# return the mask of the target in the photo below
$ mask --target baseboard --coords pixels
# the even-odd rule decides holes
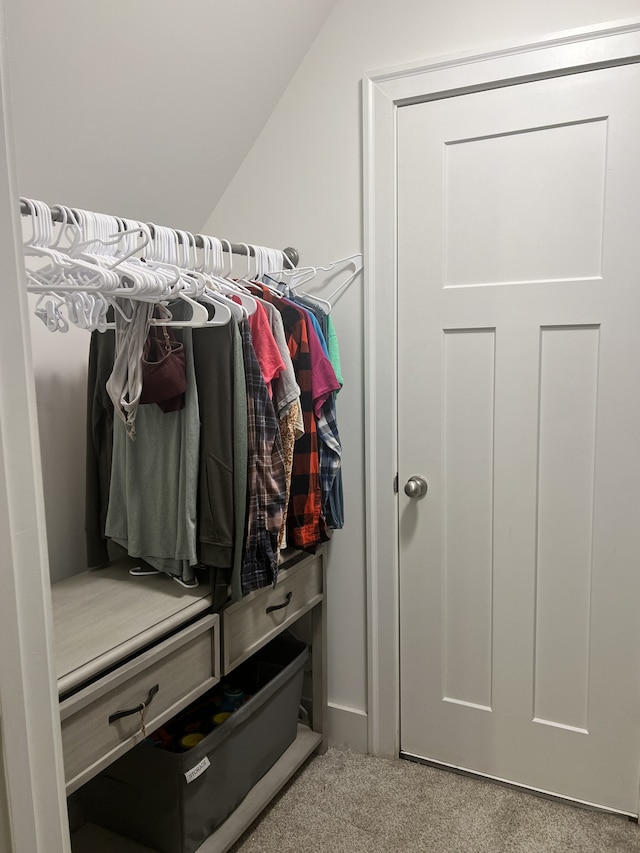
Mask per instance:
[[[356,752],[364,754],[368,753],[368,718],[366,713],[357,709],[342,706],[328,702],[327,714],[328,726],[328,740],[330,745],[344,746]]]

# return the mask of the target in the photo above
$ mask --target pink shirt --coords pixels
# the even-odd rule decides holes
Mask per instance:
[[[309,342],[309,347],[311,359],[312,385],[312,392],[314,411],[316,418],[320,417],[322,406],[331,392],[340,390],[340,385],[330,361],[325,354],[315,329],[304,308],[297,306],[305,315],[305,320]]]
[[[278,377],[286,369],[271,329],[267,312],[261,304],[257,302],[257,310],[248,317],[251,331],[252,341],[270,398],[272,398],[272,380]]]

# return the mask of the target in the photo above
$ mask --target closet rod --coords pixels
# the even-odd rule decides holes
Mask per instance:
[[[247,255],[247,246],[234,243],[228,244],[226,240],[223,244],[223,252],[228,252],[230,247],[232,254]],[[294,247],[287,247],[283,251],[295,267],[299,262],[299,253]],[[57,222],[63,221],[62,215],[59,209],[55,205],[51,207],[52,221]],[[32,211],[26,203],[21,201],[20,206],[20,212],[22,216],[32,215]],[[198,248],[202,248],[202,240],[197,235],[195,239],[195,244]],[[252,245],[248,245],[249,256],[254,256],[255,252]],[[153,227],[151,224],[150,229],[153,237]],[[180,235],[178,235],[179,242],[181,242]]]

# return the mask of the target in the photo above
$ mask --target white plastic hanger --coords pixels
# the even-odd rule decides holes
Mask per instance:
[[[316,268],[310,267],[306,270],[313,270],[313,275],[307,275],[299,281],[294,278],[289,285],[292,290],[296,290],[303,284],[311,280],[319,270],[329,272],[335,269],[339,265],[346,262],[352,264],[354,269],[345,281],[344,281],[324,300],[319,299],[315,294],[304,294],[327,306],[329,312],[337,300],[338,295],[344,292],[363,268],[363,256],[360,252],[331,262],[328,266],[320,266]],[[282,272],[286,275],[291,273],[286,270]]]
[[[293,263],[283,250],[278,250],[256,245],[250,245],[255,257],[256,266],[255,281],[261,281],[264,276],[268,275],[275,269],[282,267],[283,262],[287,262],[293,268]],[[255,284],[257,282],[253,281],[251,283]]]
[[[215,298],[214,292],[207,288],[207,275],[198,267],[195,246],[195,236],[185,231],[175,231],[171,229],[160,229],[161,237],[165,242],[166,257],[171,260],[175,260],[182,274],[180,282],[183,288],[176,295],[191,304],[194,312],[192,321],[174,321],[163,325],[210,326],[226,325],[232,318],[232,311],[228,302]],[[215,309],[214,317],[210,318],[206,307],[203,302],[213,305]],[[194,288],[190,293],[186,292],[189,288]],[[191,254],[193,246],[193,258]]]
[[[228,295],[228,280],[221,275],[223,267],[222,243],[216,238],[201,235],[206,254],[205,259],[207,273],[210,279],[211,287],[209,294],[213,299],[221,300],[227,305],[238,322],[248,317],[248,312],[244,306],[233,301]]]
[[[334,305],[338,298],[347,288],[352,282],[363,268],[363,255],[360,253],[337,261],[336,260],[335,264],[339,263],[343,261],[348,261],[353,264],[354,269],[350,276],[335,289],[328,297],[328,302]]]
[[[29,280],[35,283],[27,287],[28,291],[42,294],[35,308],[35,313],[45,324],[50,331],[68,331],[68,324],[62,313],[62,306],[65,306],[70,321],[82,329],[105,331],[109,303],[102,290],[110,290],[117,281],[117,276],[86,261],[74,259],[58,248],[69,219],[70,211],[62,206],[58,207],[63,220],[58,236],[55,241],[51,207],[42,202],[24,199],[26,205],[32,215],[32,237],[26,241],[26,253],[51,258],[52,266],[35,272],[27,271]],[[43,299],[43,288],[47,290],[47,299]],[[74,216],[74,225],[78,224]]]
[[[256,279],[259,284],[278,297],[285,295],[285,292],[276,280],[270,278],[273,270],[280,268],[285,260],[290,264],[293,264],[283,251],[270,249],[265,247],[257,246],[253,246],[257,261]]]
[[[297,272],[301,269],[306,269],[306,267],[296,267],[289,256],[284,251],[265,248],[263,249],[268,255],[268,268],[266,272],[273,275],[282,274],[292,274]]]
[[[245,309],[247,317],[253,315],[257,310],[257,302],[241,285],[243,281],[249,283],[246,278],[242,279],[232,280],[231,277],[233,266],[231,243],[227,240],[215,239],[219,246],[217,254],[221,261],[220,269],[222,269],[222,243],[227,244],[230,261],[229,271],[226,276],[220,279],[220,285],[223,292],[230,296],[237,296],[242,306]],[[249,247],[245,244],[239,244],[245,247],[247,254],[247,276],[250,271],[250,256]]]
[[[58,331],[65,333],[69,330],[69,323],[65,320],[61,309],[64,301],[61,297],[49,292],[45,292],[39,298],[34,311],[35,315],[41,319],[49,331],[53,332]]]
[[[300,268],[294,272],[288,271],[283,271],[283,274],[287,275],[291,275],[291,279],[287,283],[289,289],[294,290],[312,280],[317,276],[318,268],[316,267],[308,266]]]
[[[180,328],[185,327],[200,327],[208,325],[220,325],[220,321],[209,323],[209,316],[206,307],[193,299],[184,293],[180,292],[177,297],[184,301],[191,307],[192,315],[189,319],[174,320],[150,319],[150,325],[159,326],[176,327]],[[223,321],[228,323],[228,320]]]
[[[32,236],[24,242],[25,254],[49,258],[52,262],[52,266],[41,270],[28,272],[29,278],[36,283],[35,293],[39,287],[45,287],[60,292],[79,290],[79,286],[98,287],[111,290],[117,283],[117,277],[87,261],[73,259],[57,247],[59,238],[54,245],[53,225],[51,208],[43,202],[22,198],[31,214]],[[83,276],[82,286],[78,280]]]
[[[281,297],[285,294],[281,284],[282,283],[271,277],[281,273],[285,270],[290,271],[295,268],[290,258],[281,250],[276,250],[263,247],[254,247],[254,251],[263,255],[263,264],[261,268],[259,279],[259,283],[276,296]],[[283,262],[287,262],[288,266],[283,268]],[[265,279],[271,279],[271,284]]]
[[[172,229],[161,226],[149,225],[148,227],[154,229],[154,234],[145,258],[140,265],[143,270],[156,275],[158,280],[158,286],[164,299],[171,298],[184,290],[190,296],[197,296],[197,284],[192,278],[188,278],[188,271],[180,266],[178,254],[178,237],[176,232]]]
[[[222,325],[228,323],[232,315],[226,305],[216,304],[216,312],[214,317],[210,319],[206,306],[197,300],[201,298],[205,289],[204,281],[197,271],[186,269],[177,264],[190,264],[187,247],[181,253],[179,249],[178,231],[154,225],[154,236],[151,251],[151,260],[147,263],[142,263],[127,273],[132,273],[134,282],[132,287],[118,292],[129,297],[162,304],[170,313],[167,302],[172,299],[179,299],[187,303],[192,311],[190,317],[176,320],[157,318],[150,319],[150,325],[183,328]],[[146,287],[143,280],[148,276],[156,280],[155,286]],[[191,236],[186,231],[182,235],[183,243],[188,243]],[[135,283],[140,276],[143,283]]]
[[[104,270],[114,277],[115,287],[109,287],[111,296],[150,302],[157,302],[169,297],[172,292],[171,285],[178,275],[165,269],[155,269],[132,256],[146,245],[150,237],[149,227],[136,221],[125,220],[85,211],[73,211],[83,239],[75,239],[74,248],[70,250],[74,256],[76,252],[87,260],[91,260],[96,268]],[[124,240],[124,256],[117,256],[118,246]],[[129,319],[119,307],[116,301],[111,302],[125,319]],[[144,235],[142,243],[134,241],[135,235],[140,234]]]
[[[203,245],[203,258],[200,267],[200,272],[207,277],[209,284],[199,298],[213,305],[217,310],[227,312],[238,321],[242,320],[246,316],[242,307],[234,302],[230,300],[219,291],[218,277],[215,275],[216,263],[213,257],[213,253],[214,243],[213,239],[205,235],[200,235]]]
[[[118,238],[125,242],[125,255],[114,259],[108,266],[121,274],[123,287],[116,294],[144,301],[154,302],[169,298],[173,295],[182,272],[172,265],[133,256],[151,244],[151,233],[149,225],[129,220],[119,220],[124,226]],[[142,234],[144,238],[142,243],[133,241],[136,234]]]
[[[118,227],[117,218],[82,210],[72,211],[80,233],[68,251],[74,265],[80,268],[75,273],[79,286],[87,286],[91,283],[82,272],[88,263],[94,272],[99,270],[108,277],[108,285],[102,284],[102,290],[117,290],[120,285],[120,273],[112,270],[113,260],[117,253],[117,245],[120,239],[117,233]]]
[[[300,292],[298,295],[302,296],[309,300],[311,300],[319,305],[323,309],[326,314],[330,314],[332,310],[332,304],[330,301],[323,299],[319,297],[314,293],[312,294],[304,292]]]
[[[270,268],[266,273],[270,276],[282,275],[287,276],[309,275],[309,279],[312,279],[318,269],[310,266],[296,267],[285,252],[279,252],[281,262],[278,265],[271,263]]]

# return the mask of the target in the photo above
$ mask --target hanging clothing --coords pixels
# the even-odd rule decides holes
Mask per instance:
[[[294,451],[292,481],[287,524],[287,545],[314,552],[318,544],[328,540],[325,522],[322,513],[322,503],[319,476],[318,443],[312,393],[311,361],[306,322],[301,309],[276,295],[264,285],[255,285],[259,290],[263,299],[275,305],[282,317],[288,347],[299,387],[304,426],[304,434],[297,440]]]
[[[314,298],[306,294],[296,294],[292,297],[295,302],[308,309],[317,320],[320,326],[325,344],[324,349],[331,363],[341,388],[345,382],[342,375],[338,338],[331,314],[326,311],[323,305],[319,304]]]
[[[194,365],[197,388],[200,424],[198,535],[199,561],[203,564],[232,570],[236,522],[244,527],[244,516],[237,520],[234,502],[234,427],[235,395],[234,391],[233,336],[238,334],[236,323],[192,329]]]
[[[200,428],[197,390],[194,367],[191,328],[174,329],[184,347],[187,384],[184,410],[165,413],[156,405],[140,406],[136,418],[137,441],[131,442],[127,436],[124,423],[115,421],[109,504],[105,528],[106,535],[126,550],[130,556],[141,558],[154,567],[187,583],[193,582],[198,559],[196,534]]]
[[[283,516],[278,538],[278,551],[287,547],[286,536],[286,526],[291,490],[291,483],[293,471],[293,463],[295,448],[295,442],[299,434],[298,422],[301,417],[299,402],[295,400],[278,421],[283,451],[285,470],[285,496]]]
[[[260,303],[256,300],[256,311],[249,316],[248,320],[251,332],[252,342],[270,399],[273,397],[272,383],[286,368],[272,332],[266,311]]]
[[[87,384],[86,453],[85,531],[88,568],[97,568],[107,565],[110,560],[105,526],[109,500],[113,438],[114,408],[113,403],[107,392],[106,383],[112,370],[115,356],[115,333],[110,329],[104,333],[92,332],[90,342]]]
[[[248,470],[248,490],[247,531],[241,574],[243,594],[276,582],[278,566],[277,555],[277,545],[284,507],[285,483],[285,469],[280,434],[274,408],[269,396],[252,343],[249,323],[245,320],[240,322],[247,392],[249,465]]]
[[[259,303],[264,307],[269,319],[270,328],[284,365],[284,369],[273,381],[273,399],[277,417],[281,418],[296,401],[299,405],[300,391],[286,338],[282,317],[275,305],[262,299]],[[300,409],[296,425],[296,439],[304,433],[304,426]]]
[[[332,424],[336,419],[335,408],[321,415],[323,422],[318,424],[318,429],[323,439],[319,445],[321,487],[323,494],[323,510],[327,526],[333,529],[341,529],[344,525],[344,501],[342,479],[341,450],[337,444],[331,449],[333,438]],[[295,293],[294,301],[307,308],[319,323],[323,336],[320,340],[326,355],[329,357],[341,389],[344,383],[342,375],[337,334],[331,317],[313,297]],[[340,442],[335,422],[336,441]],[[340,460],[334,455],[339,452]],[[336,396],[340,389],[335,389]]]
[[[336,488],[339,472],[340,447],[335,414],[335,394],[339,387],[319,320],[294,303],[256,285],[258,307],[253,322],[232,320],[223,326],[173,327],[169,335],[182,349],[186,382],[183,409],[174,411],[172,406],[160,408],[155,387],[151,402],[136,409],[134,442],[128,437],[126,417],[117,417],[107,386],[117,360],[114,332],[93,333],[90,349],[87,412],[87,553],[90,566],[104,565],[124,552],[187,584],[194,581],[198,567],[216,570],[216,585],[229,583],[232,600],[239,600],[249,592],[274,583],[277,578],[279,549],[285,545],[311,551],[328,539],[325,514],[332,525],[335,519],[327,492]],[[183,302],[169,306],[177,322],[190,308]]]
[[[331,494],[336,477],[341,468],[342,451],[337,422],[335,392],[340,391],[340,386],[328,356],[328,349],[319,323],[315,315],[303,305],[299,308],[304,312],[310,348],[312,375],[312,392],[318,437],[319,473],[323,513],[328,526],[333,526],[336,520],[332,513],[331,519],[327,518]]]
[[[326,317],[327,329],[326,327],[325,338],[327,343],[328,355],[341,388],[343,387],[344,381],[341,370],[341,365],[338,338],[332,318],[329,313]]]
[[[319,417],[323,406],[333,391],[339,390],[340,386],[327,355],[326,344],[318,322],[314,315],[306,308],[302,306],[296,306],[293,301],[285,300],[303,312],[304,318],[307,325],[307,333],[311,363],[311,379],[314,414]]]
[[[278,539],[278,551],[287,547],[286,530],[293,469],[293,459],[295,442],[304,432],[304,425],[300,403],[300,389],[297,383],[294,369],[286,340],[282,318],[276,307],[272,304],[255,297],[265,310],[268,317],[272,335],[280,353],[284,366],[283,370],[273,381],[273,401],[278,419],[285,463],[285,474],[286,478],[285,501],[282,523]]]
[[[233,499],[235,522],[233,561],[231,576],[231,592],[232,600],[237,601],[242,598],[242,566],[246,529],[248,481],[248,406],[246,380],[244,372],[244,360],[241,334],[237,324],[232,321],[234,386],[233,430],[234,446],[234,474],[233,478],[234,490]]]
[[[328,526],[334,529],[341,529],[344,525],[344,501],[342,475],[342,465],[336,471],[328,498],[325,504],[325,513]],[[341,388],[343,387],[344,381],[342,374],[338,339],[331,315],[329,313],[326,318],[327,327],[326,336],[328,355]],[[336,390],[336,395],[340,392]]]
[[[106,385],[107,391],[113,403],[115,412],[125,425],[127,433],[134,440],[136,432],[135,423],[142,390],[142,356],[150,325],[150,321],[154,308],[153,304],[147,302],[135,301],[130,304],[131,317],[127,322],[119,311],[115,311],[115,360]]]

